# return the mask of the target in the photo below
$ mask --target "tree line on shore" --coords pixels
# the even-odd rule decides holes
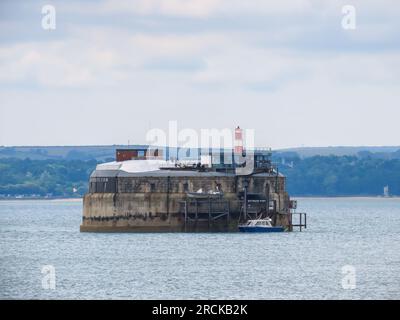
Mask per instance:
[[[385,159],[369,157],[343,156],[315,156],[303,159],[298,158],[278,159],[279,167],[282,173],[287,176],[287,189],[289,194],[305,196],[374,196],[383,195],[384,186],[388,186],[391,194],[396,195],[400,195],[400,159]]]
[[[276,155],[273,160],[277,163],[279,170],[287,176],[287,190],[291,195],[300,196],[373,196],[382,195],[384,186],[389,186],[390,193],[394,195],[400,195],[400,159],[378,159],[371,157],[343,156],[316,156],[302,159],[294,155]],[[87,192],[89,176],[99,162],[95,160],[38,160],[10,158],[1,158],[0,163],[0,197],[80,197]]]

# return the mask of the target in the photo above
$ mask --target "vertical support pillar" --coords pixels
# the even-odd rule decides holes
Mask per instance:
[[[266,210],[267,216],[269,216],[269,212],[270,200],[270,188],[269,181],[266,185]]]
[[[167,179],[167,188],[166,203],[166,207],[168,208],[166,208],[168,220],[171,217],[169,217],[170,197],[170,176],[168,176]]]
[[[208,228],[210,232],[211,226],[211,200],[209,197],[208,204]]]
[[[302,214],[301,212],[299,216],[301,217],[299,217],[300,221],[299,223],[300,227],[300,233],[302,230]]]
[[[198,203],[196,199],[195,201],[195,228],[197,228],[198,218]]]
[[[230,218],[230,203],[231,202],[227,201],[227,231],[229,230]]]
[[[185,201],[185,211],[184,209],[185,216],[184,229],[186,233],[187,230],[187,220],[188,216],[187,215],[187,201]]]
[[[247,214],[247,184],[244,188],[244,212],[245,220],[247,220],[248,219]]]

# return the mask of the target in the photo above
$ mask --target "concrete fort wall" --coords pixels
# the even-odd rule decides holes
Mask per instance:
[[[213,228],[217,231],[237,231],[237,223],[240,212],[240,202],[237,194],[243,190],[245,178],[248,182],[248,192],[266,195],[268,192],[270,200],[275,200],[278,213],[275,217],[276,225],[288,226],[288,211],[289,197],[285,191],[285,176],[253,176],[245,177],[233,176],[184,176],[158,177],[154,176],[120,177],[116,180],[117,193],[103,192],[92,192],[85,195],[83,202],[83,219],[80,231],[136,231],[141,232],[184,231],[184,219],[181,202],[187,199],[187,192],[195,192],[201,188],[205,192],[212,190],[221,190],[224,195],[223,200],[228,200],[231,213],[229,222],[223,219],[213,222]],[[208,224],[200,224],[195,227],[200,231],[204,228],[208,230]]]

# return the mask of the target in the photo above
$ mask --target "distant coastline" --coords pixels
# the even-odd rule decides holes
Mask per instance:
[[[273,152],[272,160],[282,174],[288,178],[286,187],[289,194],[300,197],[379,197],[385,194],[400,195],[400,147],[327,147],[325,148],[309,148],[292,151],[288,149]],[[89,177],[98,164],[115,160],[115,146],[103,147],[33,147],[0,147],[0,199],[52,199],[79,198],[84,196],[88,191],[88,183]]]
[[[13,158],[24,159],[28,158],[32,160],[81,160],[85,161],[94,159],[102,162],[114,160],[116,149],[145,147],[146,149],[149,145],[137,144],[131,145],[107,145],[77,146],[0,146],[0,158]],[[400,145],[398,146],[337,146],[315,147],[300,147],[273,149],[275,154],[287,157],[295,155],[303,159],[306,158],[316,156],[369,156],[383,158],[400,157]]]
[[[24,198],[18,197],[2,197],[1,199],[0,197],[0,201],[26,201],[37,200],[42,201],[47,200],[56,202],[57,201],[65,201],[72,202],[76,201],[76,202],[80,201],[84,198],[80,197],[73,197],[75,198],[69,197],[71,198],[65,197],[22,197]]]
[[[397,195],[386,197],[378,195],[377,196],[369,195],[365,196],[361,195],[338,195],[336,196],[291,196],[291,199],[302,199],[306,198],[321,199],[332,199],[336,198],[361,199],[369,199],[367,198],[376,199],[400,199],[400,196]]]

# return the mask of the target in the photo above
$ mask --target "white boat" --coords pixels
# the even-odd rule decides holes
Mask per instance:
[[[283,232],[284,230],[285,229],[281,226],[272,226],[272,221],[269,217],[264,219],[257,219],[249,220],[245,223],[238,226],[239,227],[239,231],[244,232]]]

